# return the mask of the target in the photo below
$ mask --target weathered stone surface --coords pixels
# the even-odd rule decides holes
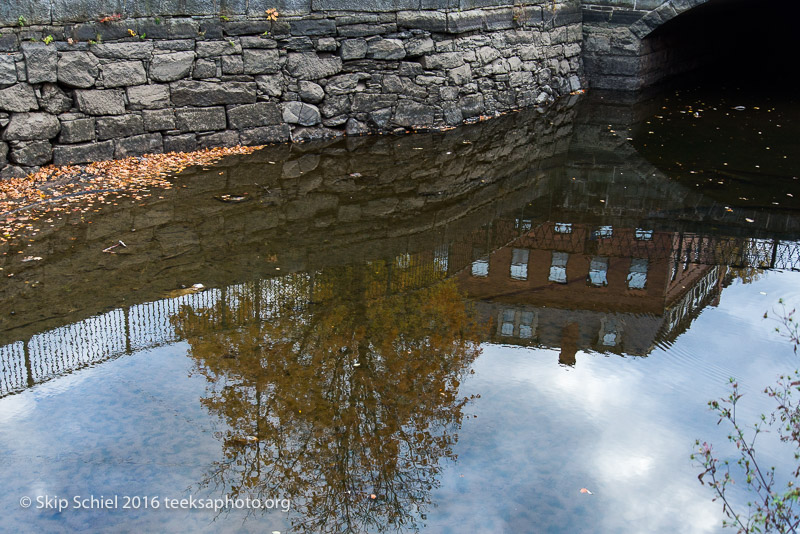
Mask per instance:
[[[161,133],[149,133],[117,140],[115,144],[114,158],[120,159],[132,156],[138,156],[146,154],[163,153],[163,143]]]
[[[4,164],[7,162],[7,158],[9,149],[8,144],[0,141],[0,165]]]
[[[374,111],[379,109],[393,106],[398,99],[398,96],[394,94],[391,95],[356,93],[353,98],[352,111],[357,112],[367,112]]]
[[[328,79],[325,89],[326,93],[332,95],[341,95],[355,92],[358,88],[358,84],[360,76],[356,74],[343,74]]]
[[[235,55],[237,56],[221,56],[220,60],[221,68],[223,75],[229,75],[244,74],[244,69],[243,60],[241,56]]]
[[[192,73],[192,77],[196,79],[213,78],[219,75],[216,62],[212,59],[198,59],[195,63]]]
[[[44,83],[40,91],[39,104],[41,108],[49,113],[56,114],[67,112],[72,106],[72,99],[56,85],[51,83]]]
[[[448,71],[448,78],[453,85],[459,86],[464,85],[472,81],[472,73],[471,68],[469,64],[465,64],[461,66]]]
[[[12,162],[27,166],[39,166],[49,162],[52,157],[52,146],[49,141],[43,140],[41,141],[22,141],[12,143],[10,158]]]
[[[447,14],[440,11],[424,11],[400,11],[397,15],[397,23],[400,28],[410,28],[426,30],[428,31],[442,33],[447,30]]]
[[[243,62],[243,69],[245,74],[259,74],[276,73],[280,71],[279,60],[279,54],[277,50],[269,49],[245,49],[242,56]]]
[[[94,55],[87,52],[63,52],[60,57],[57,64],[57,76],[58,82],[70,87],[83,88],[88,88],[94,85],[99,74],[99,61]]]
[[[59,143],[70,144],[95,140],[95,118],[85,118],[61,122],[61,131],[58,140]]]
[[[114,141],[94,142],[82,145],[60,146],[56,146],[53,150],[53,164],[57,166],[107,160],[112,159],[114,155]]]
[[[142,112],[142,116],[145,130],[149,131],[172,130],[176,128],[176,124],[174,111],[170,109],[159,109],[157,110],[146,110]]]
[[[231,147],[239,144],[239,133],[232,131],[224,131],[211,134],[199,135],[198,138],[198,147],[202,149],[204,148],[221,147]]]
[[[160,109],[170,106],[170,96],[168,87],[164,85],[141,85],[128,88],[127,92],[129,107],[131,110],[154,109]]]
[[[122,61],[120,62],[114,62],[101,65],[101,70],[103,82],[103,86],[107,88],[119,87],[134,86],[146,83],[147,79],[144,67],[141,61]]]
[[[188,77],[193,65],[195,53],[190,51],[179,52],[164,54],[158,54],[154,55],[150,65],[150,76],[154,81],[163,82],[169,82],[179,80]],[[214,65],[214,76],[216,73],[216,65]]]
[[[177,109],[175,112],[177,129],[183,132],[195,132],[215,130],[224,130],[227,126],[227,119],[224,107],[210,107],[208,108],[191,108]]]
[[[265,126],[276,125],[281,122],[281,112],[277,104],[262,102],[263,103],[249,104],[228,108],[228,124],[231,129],[240,130],[256,127]]]
[[[190,134],[186,134],[171,136],[167,136],[163,138],[164,152],[190,152],[196,150],[197,144],[196,135],[192,133]]]
[[[387,24],[355,24],[343,26],[338,26],[337,31],[338,35],[345,37],[365,37],[381,35],[396,31],[396,25],[391,23]]]
[[[433,53],[435,49],[434,41],[428,37],[411,39],[405,43],[406,54],[410,57],[417,57]]]
[[[286,123],[273,126],[268,126],[246,129],[240,132],[240,143],[247,146],[275,143],[284,142],[290,140],[291,128]]]
[[[501,56],[500,52],[496,48],[485,46],[480,48],[476,51],[476,55],[478,62],[482,65],[488,64],[495,60]],[[529,50],[529,47],[523,47],[524,50]],[[521,57],[524,59],[533,59],[531,58]],[[531,47],[535,52],[535,47],[531,46]]]
[[[61,126],[59,120],[54,116],[47,113],[14,113],[11,117],[10,121],[3,134],[3,140],[43,140],[50,139],[58,135]]]
[[[350,112],[351,106],[350,97],[346,95],[340,96],[329,96],[324,100],[320,109],[323,116],[327,118],[335,117],[344,115]]]
[[[484,112],[484,97],[480,94],[463,96],[459,101],[459,106],[462,112],[462,115],[466,118],[478,116]]]
[[[372,132],[368,125],[355,119],[356,118],[351,118],[347,120],[345,129],[348,136],[355,136],[366,135]],[[345,219],[350,219],[349,217],[345,217]],[[340,207],[340,214],[342,210]],[[358,211],[360,214],[360,207]]]
[[[0,85],[4,85],[13,84],[17,82],[16,64],[12,56],[0,55]]]
[[[24,178],[30,173],[25,168],[14,165],[7,165],[0,173],[0,180],[3,180],[17,178]]]
[[[434,119],[435,108],[431,106],[420,104],[412,101],[404,100],[397,104],[393,119],[393,121],[396,125],[407,127],[429,127],[433,125]]]
[[[139,42],[114,43],[102,44],[95,44],[90,46],[90,50],[97,58],[122,59],[150,59],[153,53],[154,46],[152,41],[143,41]]]
[[[443,107],[445,123],[450,126],[456,126],[461,124],[464,120],[463,115],[459,106],[451,104]]]
[[[320,58],[316,53],[292,53],[287,56],[286,71],[292,76],[299,79],[308,80],[315,80],[334,75],[338,73],[342,70],[342,60],[338,57]]]
[[[196,44],[196,52],[198,57],[212,57],[226,55],[238,55],[242,54],[242,46],[235,40],[223,40],[221,41],[198,41]]]
[[[75,90],[75,99],[78,109],[82,112],[88,115],[120,115],[125,113],[125,92],[120,89],[109,89],[105,90]]]
[[[55,46],[42,43],[22,43],[21,48],[26,62],[27,78],[28,82],[32,84],[57,81],[57,68],[58,54]]]
[[[262,36],[243,36],[240,38],[240,42],[243,49],[251,48],[262,49],[272,49],[277,48],[277,42],[274,40],[261,35]]]
[[[341,46],[339,51],[341,59],[344,61],[357,59],[361,59],[366,57],[368,47],[365,39],[347,39],[341,42]]]
[[[305,126],[312,126],[321,123],[321,117],[319,109],[315,106],[301,102],[287,102],[282,104],[282,112],[283,121],[290,124],[299,124]]]
[[[221,82],[180,81],[169,84],[173,106],[203,106],[224,105],[246,103],[254,103],[256,99],[256,84],[252,82]]]
[[[300,81],[299,86],[299,94],[302,101],[313,104],[317,104],[321,102],[325,96],[325,92],[321,86],[313,82],[307,81]]]
[[[368,58],[387,60],[396,60],[404,58],[406,54],[405,48],[402,41],[398,39],[379,39],[381,40],[373,41],[368,43],[367,54]]]
[[[13,112],[22,112],[34,110],[38,109],[38,103],[33,88],[27,84],[22,83],[0,90],[0,109]]]
[[[331,52],[335,52],[338,48],[338,44],[334,38],[324,37],[317,40],[315,46],[317,51]]]
[[[266,74],[261,76],[256,76],[255,79],[257,86],[258,92],[267,96],[280,97],[283,91],[283,77],[279,75],[267,76]]]
[[[423,57],[422,64],[426,70],[438,70],[451,69],[460,66],[464,64],[464,58],[462,54],[457,52],[447,52],[449,53],[434,54]]]
[[[290,52],[306,52],[315,50],[314,43],[311,38],[303,36],[304,37],[292,37],[282,42],[282,48],[284,48]]]
[[[110,117],[102,117],[98,118],[96,124],[97,136],[99,140],[104,140],[114,138],[128,137],[134,135],[140,134],[144,132],[142,116],[134,114],[128,114]]]

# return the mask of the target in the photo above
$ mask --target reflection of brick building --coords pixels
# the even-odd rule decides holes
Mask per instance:
[[[641,355],[649,353],[660,334],[667,335],[689,314],[707,301],[706,297],[715,292],[721,282],[718,267],[693,263],[692,249],[680,234],[632,228],[596,227],[566,223],[548,223],[532,228],[530,222],[519,219],[515,221],[500,221],[476,235],[472,242],[472,263],[457,276],[459,285],[471,298],[479,301],[479,311],[493,322],[492,339],[498,342],[542,345],[561,348],[563,363],[574,362],[576,350],[587,349]],[[476,243],[507,242],[508,244],[488,254]],[[684,306],[687,295],[691,305]]]

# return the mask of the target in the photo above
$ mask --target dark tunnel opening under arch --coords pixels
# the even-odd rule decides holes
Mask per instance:
[[[657,28],[642,40],[640,56],[640,73],[642,85],[646,87],[666,83],[677,84],[689,82],[708,86],[719,85],[740,85],[764,88],[773,91],[794,91],[799,75],[797,26],[800,21],[800,2],[793,0],[711,0],[706,3],[685,11]]]

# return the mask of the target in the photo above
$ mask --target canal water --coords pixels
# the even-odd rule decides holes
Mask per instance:
[[[275,147],[178,174],[173,186],[144,200],[122,197],[92,212],[55,217],[35,237],[8,244],[0,261],[0,425],[2,529],[11,532],[598,532],[720,532],[724,514],[690,458],[697,439],[710,442],[723,458],[737,459],[707,401],[727,395],[732,376],[744,392],[737,414],[749,422],[775,407],[761,391],[799,366],[790,341],[775,330],[781,311],[800,303],[800,187],[797,180],[797,109],[791,99],[748,100],[733,91],[722,96],[683,90],[636,103],[601,94],[561,101],[550,112],[528,111],[446,132],[401,137],[353,138],[318,144]],[[767,434],[757,441],[765,465],[775,465],[782,484],[794,469],[792,451]],[[740,507],[753,497],[740,482],[730,496]],[[103,253],[120,240],[128,246]]]

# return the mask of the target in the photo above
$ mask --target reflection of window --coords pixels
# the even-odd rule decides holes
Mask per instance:
[[[635,228],[635,238],[638,240],[652,240],[653,232],[652,230],[647,230],[640,228]]]
[[[524,339],[528,339],[532,338],[533,334],[533,325],[534,313],[529,311],[524,311],[520,314],[519,337]]]
[[[472,265],[472,276],[483,277],[487,277],[489,273],[489,257],[485,254],[483,249],[474,246],[472,253],[473,262]]]
[[[631,262],[630,270],[627,278],[628,288],[633,289],[644,289],[646,284],[648,265],[648,259],[637,259],[633,258]]]
[[[449,246],[446,244],[438,246],[435,250],[434,255],[434,266],[436,271],[446,273],[448,269],[449,253]]]
[[[599,334],[599,343],[604,346],[612,347],[617,345],[619,341],[619,329],[616,321],[612,319],[603,319],[601,322],[601,326]]]
[[[512,309],[505,309],[502,314],[501,335],[506,336],[512,336],[514,332],[514,327],[515,311]]]
[[[530,230],[532,226],[531,221],[530,219],[517,219],[519,218],[515,219],[515,228],[521,230],[525,231]]]
[[[554,229],[556,233],[568,234],[572,232],[572,224],[570,223],[555,223],[555,225]]]
[[[611,238],[613,234],[613,226],[601,226],[594,231],[594,238],[600,239]]]
[[[527,280],[528,274],[527,270],[528,266],[529,250],[525,249],[518,249],[514,248],[512,251],[512,260],[510,270],[511,278],[517,280]]]
[[[567,283],[566,271],[566,267],[569,255],[568,253],[554,251],[552,254],[552,261],[548,280],[559,283]]]
[[[518,337],[522,339],[529,339],[533,338],[536,327],[536,314],[532,311],[519,311],[512,309],[503,309],[498,316],[498,331],[501,336],[510,337]]]
[[[608,258],[602,257],[596,257],[591,259],[588,279],[591,286],[599,287],[607,286]]]
[[[472,262],[472,276],[481,277],[487,277],[489,273],[489,264],[488,259],[482,259]]]
[[[411,266],[411,255],[407,253],[396,257],[396,264],[398,268],[405,269]]]

